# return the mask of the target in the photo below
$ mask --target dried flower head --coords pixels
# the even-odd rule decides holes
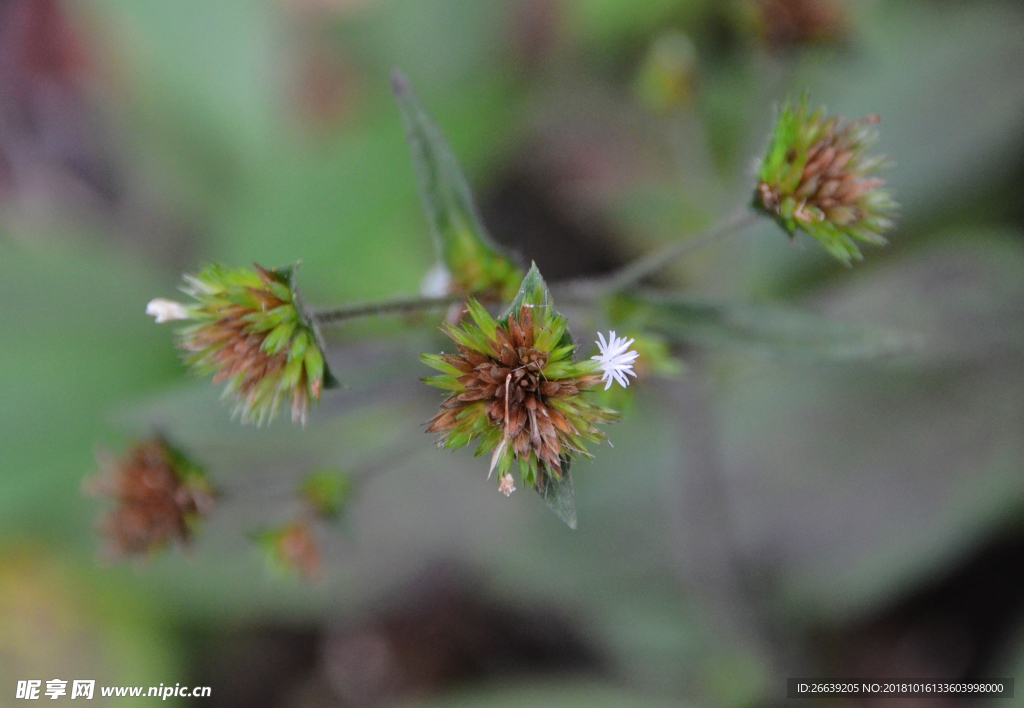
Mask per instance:
[[[886,156],[866,154],[876,142],[878,117],[874,116],[846,123],[837,117],[826,118],[823,108],[810,114],[805,100],[798,109],[786,106],[779,117],[770,147],[760,170],[760,181],[755,192],[754,207],[770,215],[793,236],[799,228],[817,239],[833,256],[846,263],[862,257],[855,241],[883,245],[887,242],[882,234],[893,227],[892,214],[897,207],[883,187],[885,181],[871,176],[879,169],[889,165]]]
[[[491,472],[497,467],[501,491],[512,490],[507,478],[514,460],[518,460],[523,484],[541,489],[549,476],[559,481],[570,460],[580,454],[589,456],[584,443],[607,440],[596,425],[613,421],[618,415],[586,399],[581,392],[602,382],[598,361],[573,362],[574,346],[563,318],[547,304],[516,302],[506,318],[496,322],[480,304],[471,300],[468,307],[472,320],[457,327],[446,326],[445,332],[456,342],[458,354],[423,355],[423,361],[443,374],[425,379],[428,384],[453,392],[430,422],[427,433],[440,433],[443,447],[460,448],[478,438],[477,455],[492,453]]]
[[[848,18],[840,7],[830,0],[755,0],[760,29],[765,41],[771,49],[778,50],[810,45],[837,44],[843,41],[848,33]]]
[[[254,264],[253,269],[232,269],[210,263],[196,276],[186,275],[187,286],[182,289],[198,301],[189,306],[161,299],[151,301],[146,312],[156,316],[158,322],[186,317],[195,322],[179,331],[179,346],[185,353],[185,361],[204,375],[212,374],[214,383],[228,381],[224,394],[237,400],[236,410],[244,422],[267,423],[275,416],[282,401],[291,400],[292,421],[305,423],[311,401],[319,401],[322,390],[337,385],[326,364],[320,339],[312,319],[304,312],[293,284],[294,267],[286,267],[269,270]]]
[[[125,459],[101,459],[102,473],[86,482],[86,488],[92,495],[107,497],[118,505],[101,522],[101,529],[108,538],[111,554],[117,558],[144,555],[164,548],[174,541],[184,544],[189,543],[198,520],[212,512],[213,502],[212,490],[202,469],[168,444],[163,438],[158,437],[131,447]]]

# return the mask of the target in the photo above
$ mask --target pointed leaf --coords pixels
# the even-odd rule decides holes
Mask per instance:
[[[415,166],[421,199],[429,221],[438,257],[448,268],[455,283],[471,295],[484,294],[511,299],[522,273],[499,249],[487,233],[476,209],[468,183],[440,129],[436,126],[403,75],[396,70],[392,75],[393,88],[401,110]]]
[[[568,460],[564,458],[561,481],[545,474],[538,474],[538,478],[543,480],[544,487],[538,491],[549,508],[572,530],[577,529],[577,518],[575,506],[574,490]]]
[[[671,341],[717,348],[740,348],[759,355],[838,360],[873,359],[910,353],[919,347],[919,338],[913,334],[855,322],[840,321],[794,308],[740,303],[718,303],[687,297],[644,293],[620,299],[613,307],[629,313],[627,317],[631,322],[640,321],[645,328],[663,335]]]
[[[535,263],[532,263],[529,271],[523,279],[518,292],[503,317],[505,319],[513,313],[518,313],[524,305],[531,305],[537,307],[549,307],[552,303],[549,290]]]

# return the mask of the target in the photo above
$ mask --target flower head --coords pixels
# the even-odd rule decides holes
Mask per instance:
[[[793,236],[799,228],[816,239],[834,256],[845,263],[862,257],[855,241],[883,245],[887,242],[882,234],[893,227],[892,213],[897,207],[883,187],[884,181],[871,175],[889,163],[883,155],[866,155],[877,139],[877,116],[872,116],[856,121],[844,122],[838,117],[826,118],[823,108],[809,114],[805,100],[797,110],[787,105],[779,118],[769,150],[760,170],[760,180],[754,196],[754,207],[770,215]]]
[[[135,445],[124,459],[106,459],[101,461],[102,473],[87,482],[86,489],[95,495],[108,497],[118,506],[101,521],[101,529],[108,538],[112,554],[116,557],[143,555],[162,549],[174,541],[184,544],[188,543],[199,520],[212,511],[213,493],[203,471],[159,436],[151,440]]]
[[[590,357],[598,362],[603,373],[602,381],[606,383],[605,389],[606,391],[611,387],[613,380],[618,383],[624,388],[628,388],[629,382],[626,373],[634,377],[638,376],[633,370],[633,365],[639,355],[637,351],[627,351],[635,340],[617,337],[615,331],[611,331],[607,341],[599,331],[598,336],[599,355]]]
[[[575,347],[566,328],[566,320],[546,304],[520,304],[504,319],[496,322],[479,303],[471,300],[468,307],[471,320],[458,327],[447,326],[445,332],[456,342],[458,354],[423,355],[423,361],[443,374],[425,379],[426,383],[452,392],[429,424],[427,432],[441,434],[441,445],[456,449],[478,439],[477,455],[492,453],[491,470],[498,469],[499,489],[508,495],[513,490],[509,474],[513,461],[517,459],[524,484],[541,489],[548,476],[559,480],[572,457],[587,454],[585,442],[601,442],[607,438],[595,425],[614,421],[616,414],[586,399],[581,392],[601,382],[596,361],[573,362]]]
[[[326,364],[320,339],[313,322],[304,312],[293,284],[293,267],[267,270],[254,264],[253,269],[231,269],[210,263],[196,276],[186,275],[187,286],[183,290],[198,301],[191,306],[155,299],[147,308],[148,313],[156,315],[158,322],[186,318],[195,322],[179,332],[178,345],[184,352],[185,361],[202,374],[212,374],[214,383],[226,381],[225,395],[236,399],[236,410],[244,422],[266,423],[275,416],[282,401],[290,399],[293,421],[305,422],[311,401],[319,401],[322,389],[337,385]]]

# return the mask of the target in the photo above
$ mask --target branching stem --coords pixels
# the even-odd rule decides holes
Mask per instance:
[[[392,314],[404,314],[445,308],[465,298],[461,294],[434,298],[411,298],[390,300],[373,303],[364,303],[349,305],[333,309],[312,312],[312,317],[318,324],[325,325],[362,317]]]
[[[647,277],[659,271],[675,261],[721,238],[741,230],[754,223],[759,217],[749,208],[744,207],[735,211],[713,227],[691,238],[666,246],[632,262],[611,275],[594,283],[598,296],[622,290],[638,283]]]
[[[743,229],[755,222],[758,216],[748,208],[738,209],[718,224],[704,232],[680,242],[671,244],[638,259],[605,278],[583,279],[568,283],[558,288],[567,298],[584,302],[592,302],[603,296],[629,288],[681,258],[719,239]],[[362,317],[395,314],[403,314],[442,309],[465,299],[465,295],[449,295],[444,297],[395,299],[373,303],[362,303],[313,312],[312,317],[318,324],[327,325]]]

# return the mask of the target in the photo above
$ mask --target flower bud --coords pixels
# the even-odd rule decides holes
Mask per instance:
[[[695,99],[697,80],[697,59],[696,50],[688,35],[675,31],[670,31],[663,34],[653,41],[641,65],[635,84],[635,91],[643,103],[652,110],[660,113],[667,112],[678,107],[691,105]]]
[[[292,421],[305,423],[311,401],[318,402],[323,389],[338,385],[326,365],[321,341],[313,321],[303,310],[293,283],[293,266],[268,270],[254,264],[253,269],[231,269],[210,263],[196,276],[187,275],[185,291],[196,299],[196,304],[187,308],[188,317],[196,323],[179,331],[178,345],[185,353],[185,361],[201,374],[212,375],[214,383],[226,381],[225,395],[236,399],[235,411],[244,422],[264,423],[273,419],[282,401],[291,401]],[[162,313],[168,306],[158,305]]]
[[[805,100],[796,110],[787,104],[779,117],[768,153],[761,167],[753,201],[755,208],[773,217],[793,237],[799,229],[817,239],[828,252],[845,263],[862,259],[856,241],[880,245],[887,243],[882,235],[893,227],[892,214],[897,206],[883,188],[884,181],[873,176],[877,170],[890,164],[885,157],[867,154],[877,139],[877,115],[846,123],[838,117],[825,118],[824,108],[810,114]]]

